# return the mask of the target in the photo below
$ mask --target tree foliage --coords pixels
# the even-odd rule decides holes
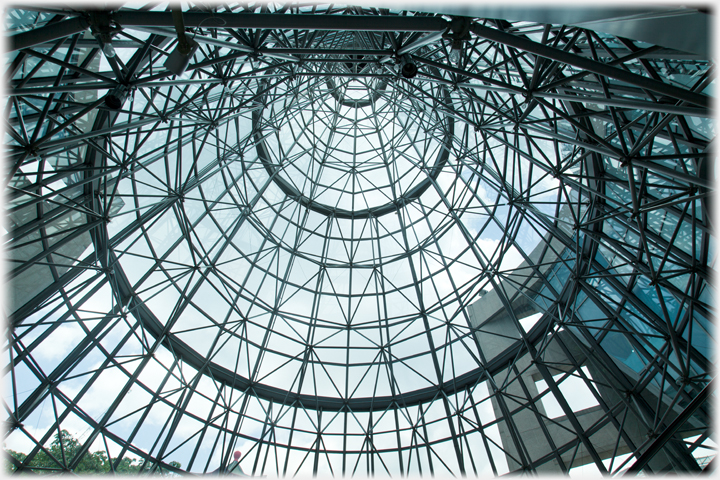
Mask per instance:
[[[20,469],[16,463],[12,461],[11,457],[22,463],[27,458],[26,454],[9,449],[5,449],[6,459],[6,471],[10,473],[29,471],[39,474],[56,473],[60,471],[70,472],[69,466],[81,449],[81,442],[75,438],[65,429],[60,432],[56,433],[50,447],[38,452],[27,465]],[[108,459],[107,454],[101,450],[94,452],[86,452],[72,471],[78,474],[98,474],[109,473],[114,469],[115,473],[128,474],[150,473],[153,465],[140,459],[134,459],[126,457],[117,462],[117,458]],[[171,471],[158,467],[154,473],[163,475],[172,474]],[[175,468],[181,468],[181,463],[173,461],[168,464]]]

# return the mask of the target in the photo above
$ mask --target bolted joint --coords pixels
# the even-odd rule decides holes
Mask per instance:
[[[472,24],[472,20],[470,17],[458,16],[453,16],[450,21],[447,29],[443,34],[443,38],[453,41],[457,40],[461,42],[466,41],[471,39],[470,30]]]
[[[118,28],[113,19],[111,11],[103,10],[97,11],[90,11],[87,16],[87,21],[93,34],[94,35],[111,33],[114,30]]]
[[[28,144],[26,147],[27,154],[27,158],[28,160],[35,159],[41,160],[42,158],[39,152],[40,152],[39,148],[37,145],[33,144]]]

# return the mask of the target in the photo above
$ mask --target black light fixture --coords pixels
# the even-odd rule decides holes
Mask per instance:
[[[172,13],[173,19],[178,36],[178,44],[165,62],[164,66],[170,71],[176,75],[181,75],[186,71],[193,56],[199,45],[192,39],[188,38],[185,34],[185,30],[181,7],[172,7]]]
[[[400,58],[401,70],[401,75],[405,78],[411,79],[417,75],[418,71],[417,65],[411,61],[407,55],[405,55]]]
[[[128,98],[129,88],[125,85],[118,85],[106,95],[105,100],[105,105],[109,108],[113,110],[119,110],[123,105]]]

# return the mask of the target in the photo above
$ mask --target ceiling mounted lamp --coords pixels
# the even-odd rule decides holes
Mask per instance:
[[[464,48],[464,43],[471,39],[470,32],[471,20],[467,17],[453,17],[447,30],[442,36],[445,40],[450,40],[451,44],[451,48],[448,57],[449,62],[452,64],[458,64],[462,56],[462,51]]]
[[[89,20],[91,31],[100,44],[104,55],[108,58],[113,58],[116,56],[116,52],[112,42],[112,36],[116,33],[121,30],[120,26],[114,23],[110,15],[110,12],[91,12],[89,15]]]
[[[114,47],[112,43],[112,37],[108,34],[101,34],[98,38],[103,46],[102,48],[103,52],[107,58],[113,58],[117,55]]]
[[[113,110],[119,110],[123,105],[128,98],[129,88],[125,85],[119,85],[112,90],[106,95],[105,100],[105,105],[109,108]]]
[[[409,79],[415,77],[418,72],[418,68],[416,64],[412,62],[408,56],[404,55],[405,56],[400,57],[401,71],[401,75],[405,78]]]
[[[178,37],[178,44],[166,61],[164,65],[167,69],[176,75],[181,75],[186,71],[193,56],[198,48],[199,44],[186,36],[182,13],[180,7],[172,7],[172,14]]]
[[[449,58],[451,64],[458,64],[460,60],[463,47],[463,41],[456,39],[452,41],[450,53]]]

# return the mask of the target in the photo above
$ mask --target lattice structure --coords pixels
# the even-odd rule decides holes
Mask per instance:
[[[514,471],[563,472],[585,465],[603,472],[700,472],[714,455],[710,432],[714,252],[711,213],[714,123],[709,105],[715,66],[704,56],[575,26],[350,7],[296,4],[184,5],[182,15],[165,4],[101,11],[16,6],[5,11],[8,45],[5,104],[7,328],[5,363],[6,460],[12,471],[76,471],[99,450],[104,470],[122,471],[123,459],[137,459],[141,471],[204,473],[227,467],[238,449],[242,470],[256,475],[495,475]],[[164,64],[179,44],[178,30],[197,45],[185,73],[176,76]]]

